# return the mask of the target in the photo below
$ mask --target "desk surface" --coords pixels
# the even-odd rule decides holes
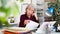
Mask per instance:
[[[4,27],[0,29],[0,34],[3,34],[2,30],[3,30],[7,27]],[[60,32],[51,32],[51,34],[60,34]],[[33,32],[33,34],[46,34],[44,33],[37,33]],[[12,26],[10,27],[19,27],[16,25]]]
[[[60,32],[51,32],[51,34],[60,34]],[[3,34],[2,30],[5,28],[1,28],[3,29],[0,29],[0,34]],[[44,33],[37,33],[33,32],[33,34],[46,34]]]

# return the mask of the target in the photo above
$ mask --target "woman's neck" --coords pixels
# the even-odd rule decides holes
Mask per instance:
[[[28,16],[29,19],[31,16]]]
[[[32,17],[30,16],[32,15],[27,15],[28,18]]]

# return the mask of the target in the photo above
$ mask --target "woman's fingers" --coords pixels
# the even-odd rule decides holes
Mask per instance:
[[[29,23],[31,21],[29,20],[25,20],[24,23],[25,25]]]

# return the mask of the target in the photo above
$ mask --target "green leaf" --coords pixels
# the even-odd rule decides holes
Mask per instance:
[[[5,13],[6,13],[6,17],[8,17],[10,15],[11,11],[11,7],[7,7],[9,8],[6,8]]]
[[[5,8],[1,7],[0,8],[0,12],[5,12]]]
[[[18,12],[19,14],[18,10],[19,12],[18,6],[15,2],[15,6],[13,10],[14,16],[17,16]]]
[[[23,2],[25,0],[20,0],[20,2]]]

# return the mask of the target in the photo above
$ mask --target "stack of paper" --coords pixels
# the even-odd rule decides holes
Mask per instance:
[[[27,27],[30,31],[31,30],[37,29],[37,28],[39,24],[35,22],[30,20],[30,22],[26,25],[26,29]]]

